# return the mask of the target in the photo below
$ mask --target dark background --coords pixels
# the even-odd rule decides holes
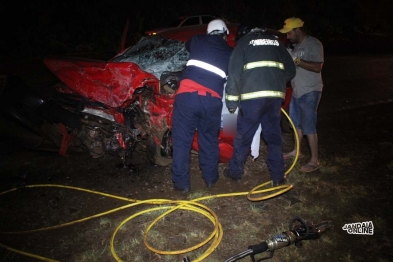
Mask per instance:
[[[236,23],[253,23],[275,29],[282,28],[284,20],[289,17],[297,16],[305,20],[305,28],[324,43],[327,52],[332,51],[334,46],[336,52],[340,50],[340,46],[350,46],[349,51],[353,51],[362,41],[375,41],[376,45],[375,51],[380,50],[380,42],[386,43],[386,49],[390,49],[393,24],[392,14],[393,8],[393,1],[387,0],[362,1],[350,0],[263,0],[256,1],[236,0],[210,0],[188,1],[184,0],[150,1],[131,0],[127,1],[62,1],[51,0],[20,3],[16,1],[3,4],[1,11],[3,34],[0,41],[0,46],[3,51],[0,56],[1,62],[30,57],[39,57],[51,54],[84,54],[109,58],[116,54],[119,48],[123,30],[128,18],[130,22],[126,46],[131,45],[137,41],[145,30],[162,27],[177,17],[182,15],[211,14],[219,16]]]

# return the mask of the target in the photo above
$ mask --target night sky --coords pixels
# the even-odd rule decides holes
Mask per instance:
[[[0,58],[9,60],[15,57],[34,55],[39,56],[51,53],[66,53],[91,52],[116,53],[118,48],[125,23],[129,18],[130,24],[128,32],[127,44],[131,45],[142,35],[145,30],[165,26],[168,22],[181,15],[206,14],[211,14],[223,17],[232,22],[264,25],[270,28],[278,29],[282,27],[284,20],[289,17],[297,16],[302,18],[309,33],[319,38],[323,41],[334,38],[350,37],[356,34],[375,33],[392,34],[393,22],[391,18],[393,11],[393,1],[387,0],[364,1],[348,0],[299,0],[295,1],[283,0],[265,0],[255,1],[235,0],[231,1],[219,0],[213,2],[204,0],[199,1],[171,0],[157,2],[136,0],[132,1],[51,1],[28,2],[23,4],[17,2],[4,4],[2,17],[13,17],[2,23],[6,35],[0,41],[3,52]]]

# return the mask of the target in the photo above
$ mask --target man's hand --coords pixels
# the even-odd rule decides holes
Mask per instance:
[[[234,109],[229,109],[227,110],[231,113],[229,114],[234,114],[236,110],[236,108],[232,108]]]
[[[295,65],[298,66],[300,63],[300,58],[298,57],[293,60]]]

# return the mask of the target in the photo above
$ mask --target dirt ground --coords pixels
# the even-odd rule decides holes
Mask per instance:
[[[158,207],[156,199],[189,200],[204,196],[215,196],[203,203],[215,212],[223,228],[224,236],[217,248],[205,261],[224,261],[230,257],[283,231],[288,230],[288,221],[295,216],[300,216],[309,221],[333,220],[334,227],[319,240],[305,243],[301,250],[293,246],[276,251],[274,257],[266,261],[391,261],[392,233],[390,223],[392,218],[391,195],[393,168],[393,75],[390,69],[393,65],[393,56],[336,56],[326,57],[323,74],[325,88],[319,109],[318,130],[322,168],[306,175],[299,172],[298,168],[307,162],[309,155],[307,143],[302,143],[302,150],[305,155],[287,175],[293,189],[281,196],[261,201],[251,201],[246,197],[249,191],[259,185],[270,180],[265,160],[266,145],[261,142],[260,155],[256,162],[247,161],[244,177],[239,184],[224,177],[221,172],[219,181],[214,188],[205,188],[198,165],[198,154],[192,154],[191,173],[192,193],[186,194],[174,191],[172,187],[170,166],[162,168],[148,164],[143,150],[135,152],[128,166],[123,166],[121,160],[115,157],[108,157],[98,160],[91,159],[86,152],[70,149],[68,157],[61,157],[53,146],[20,132],[19,126],[3,118],[0,122],[1,137],[0,160],[0,193],[16,188],[17,190],[0,195],[1,220],[0,227],[0,261],[39,261],[44,259],[28,257],[17,253],[11,248],[59,261],[119,261],[111,251],[111,239],[119,224],[133,214],[146,209],[146,205],[131,207],[121,207],[134,201],[149,200],[148,207]],[[207,237],[213,230],[212,224],[188,209],[166,216],[151,233],[150,240],[165,250],[179,250],[192,246]],[[148,213],[137,217],[119,229],[115,239],[115,250],[122,261],[180,261],[189,253],[173,256],[161,255],[147,249],[143,242],[143,232],[156,216]],[[341,228],[347,223],[373,221],[375,235],[359,235],[349,234]],[[5,232],[21,231],[56,226],[114,209],[119,209],[104,216],[66,226],[43,231],[23,234],[6,234]],[[285,152],[293,146],[292,135],[283,133]],[[205,236],[191,239],[190,232],[200,232]],[[40,145],[40,150],[29,149],[25,146]],[[202,251],[193,251],[192,257],[200,255]],[[220,163],[220,171],[226,167],[227,163]],[[287,169],[293,163],[287,160]],[[95,192],[85,192],[80,189],[86,189]],[[56,185],[73,187],[64,188]],[[240,261],[251,261],[247,258]]]

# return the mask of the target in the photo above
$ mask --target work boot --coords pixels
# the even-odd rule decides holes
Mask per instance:
[[[181,188],[174,185],[174,190],[177,191],[184,193],[189,193],[191,191],[190,187]]]
[[[206,186],[209,188],[214,187],[216,183],[217,182],[208,182],[210,183],[206,183]]]
[[[227,168],[225,168],[223,173],[224,177],[229,178],[235,181],[236,182],[240,182],[241,178],[242,177],[234,177],[230,175],[230,170],[227,166]]]
[[[278,186],[285,185],[287,182],[286,178],[282,179],[282,180],[278,182],[272,181],[272,187],[277,187]]]
[[[209,182],[204,181],[206,182],[206,186],[209,188],[214,187],[218,180],[217,178],[216,180]]]

